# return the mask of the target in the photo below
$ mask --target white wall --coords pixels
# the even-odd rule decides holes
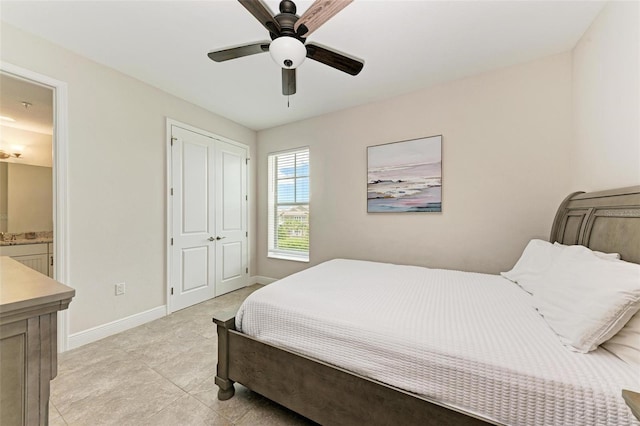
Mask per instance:
[[[571,132],[571,54],[566,53],[519,66],[494,71],[387,100],[259,132],[258,137],[258,176],[267,176],[267,153],[308,144],[311,157],[311,213],[310,217],[311,265],[336,257],[356,258],[496,273],[511,267],[528,240],[534,237],[547,238],[557,206],[568,193],[570,171],[568,166]],[[366,146],[439,134],[443,134],[443,213],[366,214]],[[258,190],[258,268],[260,275],[277,278],[305,268],[308,264],[266,258],[266,180],[260,180]]]
[[[70,306],[70,330],[72,334],[165,305],[166,169],[166,116],[248,145],[255,152],[255,132],[125,75],[91,61],[34,36],[2,23],[0,56],[1,60],[68,83],[69,160],[69,280],[67,284],[76,289],[76,296]],[[116,297],[113,284],[126,281],[126,295]],[[251,257],[251,269],[255,269],[255,251]],[[250,225],[255,223],[255,213],[251,212]],[[251,171],[251,185],[255,180],[255,172]]]
[[[640,2],[611,2],[606,6],[581,39],[573,51],[573,112],[574,126],[571,185],[574,190],[592,191],[640,184]]]

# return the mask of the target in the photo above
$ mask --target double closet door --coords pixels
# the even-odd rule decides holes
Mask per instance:
[[[228,142],[173,124],[171,128],[170,213],[170,261],[169,284],[170,310],[175,311],[246,286],[248,277],[247,188],[247,147]]]

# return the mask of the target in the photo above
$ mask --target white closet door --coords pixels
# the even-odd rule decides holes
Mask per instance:
[[[171,285],[172,289],[172,310],[178,310],[214,297],[215,293],[216,244],[214,239],[215,223],[215,189],[213,184],[215,161],[215,140],[211,138],[174,126],[172,130],[173,143],[172,150],[172,176],[173,180],[172,213]]]
[[[216,160],[216,174],[218,185],[216,185],[216,238],[220,238],[217,245],[216,278],[216,296],[244,287],[247,281],[248,267],[247,232],[246,149],[227,143],[219,142]]]

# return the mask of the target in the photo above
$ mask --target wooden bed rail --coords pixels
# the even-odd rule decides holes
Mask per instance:
[[[636,418],[640,421],[640,394],[629,390],[622,390],[622,396]]]
[[[214,313],[213,322],[217,325],[218,341],[218,362],[215,383],[219,386],[218,399],[222,401],[230,399],[235,393],[234,385],[236,381],[256,392],[320,424],[343,425],[357,425],[366,424],[372,426],[396,424],[408,425],[469,426],[480,426],[490,424],[485,420],[408,392],[304,356],[266,344],[237,331],[235,327],[235,311]]]

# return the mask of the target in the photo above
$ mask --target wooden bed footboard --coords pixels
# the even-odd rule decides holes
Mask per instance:
[[[419,396],[293,352],[269,345],[235,330],[234,312],[222,312],[215,315],[213,320],[217,326],[218,338],[218,363],[215,381],[219,387],[218,398],[225,401],[234,395],[234,382],[238,382],[250,389],[316,422],[326,425],[388,425],[392,424],[413,425],[487,425],[487,421],[428,400]]]
[[[232,311],[225,311],[217,313],[213,320],[217,327],[218,345],[218,359],[215,379],[215,383],[219,388],[218,395],[218,399],[222,401],[230,399],[234,395],[235,391],[233,384],[234,382],[229,379],[229,332],[235,329],[235,318],[236,310]]]

